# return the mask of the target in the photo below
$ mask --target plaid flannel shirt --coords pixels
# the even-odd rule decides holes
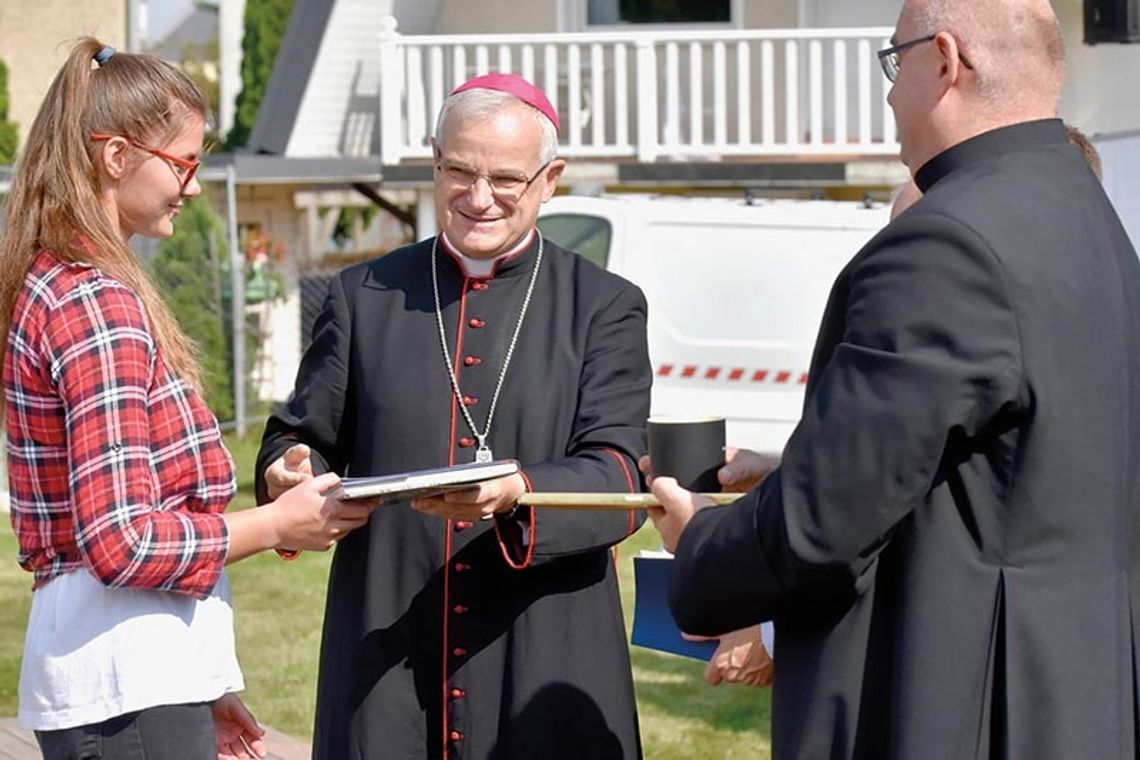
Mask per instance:
[[[11,517],[19,545],[19,564],[35,574],[35,587],[81,566],[107,586],[165,589],[204,598],[220,577],[228,549],[228,533],[222,513],[236,490],[233,462],[222,442],[215,418],[200,397],[168,368],[156,344],[141,300],[123,284],[88,266],[66,263],[42,251],[30,268],[15,308],[4,363]]]

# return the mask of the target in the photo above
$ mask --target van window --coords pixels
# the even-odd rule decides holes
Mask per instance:
[[[537,226],[545,237],[563,248],[578,253],[602,268],[606,268],[612,237],[612,226],[608,220],[598,216],[583,214],[560,213],[542,216],[537,221]]]

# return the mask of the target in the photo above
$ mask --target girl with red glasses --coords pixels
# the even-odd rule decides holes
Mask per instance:
[[[6,338],[3,371],[12,522],[19,544],[19,562],[35,579],[19,687],[19,721],[36,734],[45,758],[101,757],[196,760],[264,754],[260,728],[233,693],[244,687],[234,648],[227,564],[271,548],[326,548],[366,520],[370,505],[339,503],[322,495],[338,483],[335,474],[306,481],[262,509],[223,514],[235,490],[234,464],[222,441],[216,420],[201,398],[194,348],[127,245],[133,235],[166,239],[184,202],[202,192],[196,177],[209,108],[188,76],[158,58],[117,52],[91,37],[77,43],[52,84],[28,135],[12,188],[0,258],[0,335]]]

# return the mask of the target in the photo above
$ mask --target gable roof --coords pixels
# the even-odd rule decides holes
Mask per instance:
[[[252,151],[297,157],[365,156],[379,154],[379,40],[386,17],[395,17],[401,34],[424,34],[433,31],[441,0],[299,0],[295,5],[248,146]]]
[[[295,4],[258,112],[258,116],[247,145],[250,150],[261,153],[285,154],[289,140],[300,116],[301,102],[317,60],[321,44],[335,0],[304,0]]]

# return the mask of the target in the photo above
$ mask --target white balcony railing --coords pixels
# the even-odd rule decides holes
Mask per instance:
[[[898,152],[893,118],[885,98],[888,85],[877,64],[874,51],[886,46],[890,28],[617,32],[566,34],[439,35],[401,36],[391,18],[380,45],[381,82],[380,111],[382,163],[430,157],[429,136],[442,101],[453,87],[472,76],[495,71],[516,72],[542,87],[559,112],[562,128],[560,153],[566,157],[659,159],[759,157],[834,158],[893,155]]]

